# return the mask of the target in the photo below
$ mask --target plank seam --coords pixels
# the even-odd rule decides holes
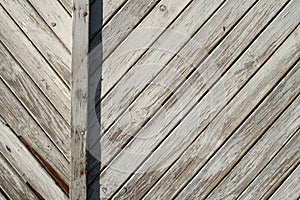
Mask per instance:
[[[5,8],[1,5],[1,6],[3,9],[14,23],[30,42],[38,52],[39,54],[49,66],[60,79],[68,89],[70,92],[70,85],[67,84],[66,80],[63,79],[59,73],[55,68],[49,61],[49,60],[45,58],[45,57],[41,52],[40,50],[28,36],[19,25]],[[0,42],[8,49],[6,45],[4,45],[2,41]],[[31,4],[29,5],[31,5],[33,9],[35,9]],[[53,32],[51,28],[46,24],[51,30]],[[58,36],[54,33],[54,34],[56,37]],[[61,41],[59,38],[58,40],[61,42]],[[65,47],[64,43],[63,46]],[[68,50],[67,50],[68,52],[70,51]],[[38,11],[37,13],[39,14]],[[39,16],[41,17],[40,14]],[[17,60],[16,57],[15,59]],[[44,20],[43,22],[45,22]]]
[[[259,36],[264,30],[276,17],[276,14],[275,17],[272,18],[266,25],[257,35],[246,48],[231,65],[222,75],[223,76],[229,69],[242,55],[251,45]],[[168,136],[169,138],[169,136],[174,129],[174,127],[169,133],[162,141],[165,141]],[[125,184],[129,179],[129,177],[122,185],[118,190],[124,186]],[[151,154],[158,148],[161,143],[155,148],[154,149]],[[209,90],[215,85],[217,81],[209,88]],[[136,170],[130,175],[130,179],[131,177],[136,171]],[[182,119],[182,120],[188,115],[189,114],[185,115]],[[285,6],[282,6],[284,7],[280,10],[278,11],[280,12]],[[246,12],[242,18],[247,14]],[[232,100],[234,98],[236,94],[235,94],[233,98],[232,96]],[[224,108],[218,113],[219,114]],[[202,96],[200,100],[204,97]],[[247,11],[248,12],[252,7]],[[143,161],[143,162],[144,163],[146,160]],[[211,121],[214,120],[213,118]],[[197,139],[199,136],[198,134]],[[171,167],[173,164],[172,162]],[[178,126],[178,125],[179,124],[175,125]],[[195,106],[197,103],[194,105]],[[116,193],[115,191],[115,193],[114,196]]]
[[[24,102],[19,99],[14,91],[11,87],[2,76],[0,73],[0,77],[3,82],[14,96],[20,104],[21,104],[28,114],[33,120],[37,125],[45,134],[54,145],[64,157],[68,162],[70,162],[67,157],[63,152],[55,143],[52,139],[49,134],[41,124],[35,118],[39,116],[34,116],[30,111]],[[34,80],[32,78],[22,66],[11,53],[7,47],[0,41],[1,44],[5,47],[7,51],[14,59],[14,60],[22,69],[27,75],[36,87],[39,88],[36,84]],[[66,126],[67,124],[70,129],[70,127],[69,123],[65,120],[61,114],[47,97],[43,92],[39,89],[46,99],[61,118],[62,120],[66,122]]]
[[[18,136],[15,131],[11,128],[9,124],[5,122],[4,118],[3,118],[0,113],[1,120],[2,118],[4,121],[3,125],[10,129],[10,130],[26,148],[30,153],[30,155],[34,158],[36,162],[40,164],[59,187],[67,196],[69,196],[68,191],[68,186],[61,185],[64,184],[68,184],[66,183],[61,183],[55,176],[55,174],[52,174],[47,166],[42,160],[44,159],[33,149],[28,147],[28,145],[23,142],[25,142],[24,139],[20,139],[22,138],[22,136]],[[9,164],[21,178],[24,182],[24,183],[28,183],[28,181],[24,179],[12,163],[0,152],[1,154],[5,159],[8,164],[9,162]],[[34,189],[31,185],[30,189]],[[36,195],[36,193],[34,190],[33,191]],[[51,139],[50,141],[52,142]],[[52,168],[51,165],[50,167]],[[56,171],[55,173],[57,173]]]

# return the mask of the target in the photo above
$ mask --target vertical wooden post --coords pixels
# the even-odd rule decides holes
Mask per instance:
[[[87,199],[87,186],[86,182],[87,176],[87,142],[88,126],[87,122],[88,116],[88,65],[89,39],[89,0],[73,0],[73,13],[72,56],[72,105],[71,138],[71,170],[70,199],[75,200],[83,200]]]

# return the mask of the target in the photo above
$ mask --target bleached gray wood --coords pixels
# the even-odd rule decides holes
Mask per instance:
[[[21,0],[17,0],[15,1],[3,1],[1,4],[14,20],[4,19],[7,23],[14,24],[15,21],[18,25],[26,34],[39,50],[43,55],[51,64],[51,65],[69,87],[70,86],[71,76],[71,56],[69,51],[63,45],[56,36],[39,15],[31,6],[27,1]],[[18,28],[16,26],[16,30],[12,30],[14,26],[11,26],[11,29],[7,30],[6,34],[10,34],[11,31],[18,31]]]
[[[66,47],[71,51],[72,47],[71,45],[72,37],[71,38],[72,32],[72,19],[71,17],[65,10],[57,0],[39,1],[41,0],[28,0],[31,4],[37,11],[45,21],[48,25],[61,40]]]
[[[186,90],[191,85],[191,81],[175,96],[185,98],[172,107],[172,101],[177,101],[174,97],[169,105],[164,108],[168,115],[164,118],[157,115],[154,118],[153,123],[147,124],[145,128],[141,134],[141,138],[146,137],[149,135],[154,135],[150,132],[158,132],[157,127],[164,131],[158,134],[157,138],[162,138],[170,131],[183,114],[179,112],[186,107],[183,103],[188,103],[192,99],[195,103],[204,92],[200,93],[197,93],[197,88],[203,90],[203,84],[201,78],[193,85],[196,91],[193,91],[192,96],[190,90]],[[137,115],[135,121],[137,124],[133,126],[127,119],[129,118],[131,113],[126,113],[127,116],[123,117],[123,121],[116,122],[117,125],[112,128],[104,137],[102,141],[102,156],[104,164],[113,156],[128,139],[132,133],[134,133],[145,118],[151,115],[143,116],[142,114],[143,119],[139,119],[139,115]],[[228,39],[225,43],[221,43],[226,47],[220,47],[218,51],[211,56],[210,59],[214,59],[218,65],[222,65],[224,59],[220,54],[223,50],[223,48],[231,47],[231,49],[228,48],[228,53],[227,58],[228,62],[235,59],[235,58],[230,50],[233,50],[232,43],[238,39],[239,42],[235,44],[235,48],[240,48],[239,51],[242,51],[247,44],[243,44],[245,40],[249,40],[251,39],[239,39],[238,33],[247,28],[243,36],[248,38],[250,29],[258,31],[260,30],[256,30],[256,22],[266,16],[262,14],[255,19],[255,22],[252,17],[257,15],[256,11],[252,13],[239,28],[235,30],[232,37]],[[220,18],[227,15],[231,10],[240,10],[235,8],[236,2],[232,1],[222,7],[225,9],[220,10],[220,15],[216,15],[208,24],[204,31],[199,33],[196,41],[202,41],[203,45],[196,46],[192,49],[188,48],[194,45],[191,44],[185,49],[181,55],[186,55],[185,57],[195,65],[202,59],[196,60],[197,56],[196,55],[204,57],[207,52],[203,52],[202,47],[209,44],[203,43],[208,38],[204,36],[209,32],[211,33],[211,23],[221,21],[221,26],[217,27],[216,32],[219,33],[219,37],[223,36],[218,30],[218,29],[222,31],[222,22]],[[184,68],[180,58],[170,64],[170,68],[165,70],[163,74],[159,78],[157,82],[170,89],[169,93],[179,84],[180,76],[184,77],[189,71],[185,73],[184,69],[187,70],[188,66]],[[144,107],[146,112],[155,106],[158,107],[163,101],[163,99],[156,102],[158,97],[162,96],[166,98],[168,94],[163,96],[163,92],[167,92],[161,88],[157,88],[155,92],[154,88],[149,87],[149,92],[144,93],[143,98],[130,108],[135,112],[142,111]],[[217,64],[213,66],[213,60],[205,63],[199,70],[198,72],[204,71],[206,67],[207,73],[204,74],[210,76],[215,75],[215,77],[206,79],[213,82],[207,82],[211,85],[217,78],[217,74],[213,71]],[[147,145],[146,152],[150,151],[158,142],[148,140],[145,145]],[[169,122],[166,122],[165,127],[162,127],[161,121],[166,119],[175,120],[171,123],[174,125],[169,126]],[[226,19],[224,24],[234,24],[234,20],[228,21]],[[131,148],[132,149],[143,146],[141,140],[139,144]],[[245,10],[251,5],[249,1],[242,10]],[[170,69],[175,68],[174,72],[178,71],[178,74],[170,73]],[[262,5],[258,5],[257,8],[265,9],[263,1]],[[265,18],[266,22],[273,16],[269,14],[268,18]],[[192,102],[189,107],[185,109],[186,113],[193,104]],[[228,16],[233,18],[237,15],[235,11],[234,15]],[[278,10],[280,7],[282,4],[276,4]],[[255,36],[255,32],[251,35],[252,39]],[[195,78],[190,80],[197,80]],[[140,79],[144,81],[144,78]],[[183,92],[186,95],[182,95]],[[128,152],[134,152],[133,150]],[[260,10],[257,11],[259,14]]]
[[[103,24],[106,24],[107,23],[109,18],[116,12],[117,12],[117,10],[123,3],[127,1],[128,0],[103,0]]]
[[[61,2],[62,5],[67,11],[71,16],[72,13],[72,5],[73,1],[71,0],[59,0],[57,1]]]
[[[159,36],[165,29],[188,4],[190,0],[177,1],[175,2],[171,0],[163,0],[153,8],[153,9],[141,23],[131,32],[111,55],[107,58],[103,64],[103,72],[102,91],[101,96],[103,97],[122,76],[143,54]],[[187,34],[194,31],[199,27],[198,24],[201,24],[206,19],[206,15],[210,14],[209,10],[211,13],[213,9],[210,10],[211,6],[213,8],[221,2],[214,0],[208,7],[207,2],[199,2],[198,4],[194,4],[189,8],[198,8],[198,11],[204,8],[206,5],[207,13],[203,12],[203,17],[183,29],[183,25],[187,23],[188,19],[191,20],[191,16],[186,16],[176,28],[180,30],[178,26],[182,26],[183,35]],[[179,40],[187,40],[189,37],[179,38],[181,34],[175,34],[174,26],[172,27],[174,35],[170,34],[170,31],[167,31],[172,38],[167,39],[169,45],[171,40],[173,44],[175,40],[176,42],[174,50],[180,48],[184,42]],[[105,56],[105,47],[107,40],[112,40],[103,35],[104,53]],[[161,11],[159,7],[163,5],[166,7],[167,11]],[[169,59],[173,55],[169,54],[165,59]],[[107,98],[111,101],[115,101],[111,96]],[[126,91],[121,91],[122,95],[126,95]],[[165,40],[161,40],[155,44],[160,43]],[[149,69],[153,68],[152,66],[148,65]],[[104,117],[104,123],[108,120]],[[132,81],[130,84],[136,85]],[[153,58],[153,64],[156,62]],[[139,67],[138,63],[135,67]],[[120,29],[119,32],[124,30]],[[115,28],[119,28],[117,25]],[[114,103],[118,104],[118,102],[114,102]],[[110,112],[114,114],[114,111]]]
[[[148,11],[150,11],[152,8],[159,0],[151,0],[145,1],[135,0],[131,0],[126,3],[110,21],[105,26],[102,31],[103,43],[102,41],[103,49],[103,59],[105,60],[108,55],[112,53],[112,52],[126,37],[134,28]],[[100,37],[99,33],[96,37]],[[97,39],[91,42],[97,41]],[[90,45],[93,46],[93,44]],[[111,77],[106,77],[109,78]]]
[[[285,199],[296,200],[299,198],[300,194],[300,183],[299,185],[300,179],[300,167],[298,164],[298,166],[289,176],[283,183],[275,192],[270,198],[272,200],[278,200]]]
[[[236,199],[245,188],[250,188],[238,199],[251,199],[256,198],[260,199],[265,192],[267,192],[270,187],[293,165],[299,160],[300,141],[299,132],[294,135],[295,131],[299,128],[299,108],[300,98],[294,102],[299,105],[292,108],[297,109],[290,113],[295,115],[285,115],[279,119],[279,120],[246,155],[222,182],[213,191],[208,197],[207,199],[220,199],[224,198],[229,199]],[[271,162],[261,174],[260,171],[267,165],[270,160]],[[286,146],[285,144],[291,136],[293,136],[290,142]],[[284,147],[277,156],[276,154],[283,145]],[[250,184],[257,174],[259,174],[254,181]]]
[[[189,169],[195,172],[199,169],[201,169],[197,174],[179,194],[178,199],[191,198],[204,198],[220,181],[232,168],[237,161],[243,156],[256,141],[267,129],[296,96],[300,93],[300,87],[298,78],[300,74],[299,63],[298,66],[290,73],[284,79],[276,88],[251,115],[247,120],[234,134],[214,156],[209,162],[202,167],[203,163],[198,160],[198,166],[194,165],[190,165]],[[170,178],[165,177],[168,175],[173,176],[168,172],[159,183],[155,185],[153,189],[149,192],[148,196],[155,192],[159,192],[159,186]],[[184,158],[178,161],[175,165],[183,162]],[[186,177],[187,181],[193,176],[192,174]],[[180,175],[180,171],[176,170],[176,174]],[[182,177],[188,173],[183,172]],[[171,170],[175,170],[174,166]]]
[[[0,9],[0,15],[1,19],[0,22],[1,30],[0,28],[1,41],[7,48],[33,80],[43,93],[47,96],[50,101],[56,108],[66,121],[69,123],[70,121],[71,106],[70,91],[68,88],[38,51],[32,44],[24,34],[17,26],[16,24],[12,23],[9,17],[2,7]]]
[[[0,194],[0,200],[7,200],[2,193],[1,191]]]
[[[238,19],[254,2],[248,1],[242,4],[238,4],[234,1],[230,1],[224,5],[218,13],[206,24],[178,54],[179,56],[174,58],[163,70],[164,66],[173,55],[162,51],[157,51],[156,49],[179,49],[184,42],[188,40],[201,24],[210,16],[213,11],[220,4],[217,4],[210,8],[203,19],[191,30],[182,26],[192,20],[200,9],[204,14],[209,4],[210,6],[212,1],[207,1],[207,4],[202,5],[200,1],[197,5],[191,4],[191,10],[187,10],[186,17],[182,16],[175,27],[176,32],[181,30],[186,32],[181,33],[190,37],[180,37],[180,35],[165,34],[160,41],[159,39],[154,50],[146,54],[136,67],[126,74],[124,78],[110,94],[102,102],[102,128],[104,129],[109,126],[122,111],[130,105],[130,106],[120,118],[103,137],[101,142],[103,148],[102,155],[102,160],[105,165],[120,149],[119,147],[125,144],[128,140],[142,125],[161,105],[164,101],[176,88],[202,59],[209,53],[203,48],[214,44],[224,36],[223,26],[232,27]],[[172,108],[174,113],[161,119],[163,111],[166,115],[169,111],[169,106],[164,106],[160,115],[156,115],[154,121],[159,122],[157,126],[152,124],[149,131],[156,130],[155,126],[164,129],[162,120],[173,120],[176,125],[176,118],[180,118],[183,115],[178,114],[184,107],[184,100],[180,100],[178,105]],[[130,104],[132,100],[161,69],[162,71],[137,99],[131,106]],[[187,98],[197,100],[203,93],[196,96],[192,96],[190,90],[185,93]],[[185,96],[180,93],[188,89],[184,88],[170,101],[176,101],[181,96]],[[235,38],[227,43],[229,47]],[[154,65],[150,65],[146,63],[157,63]],[[184,87],[190,87],[190,82]],[[238,10],[238,12],[231,12],[234,10]],[[203,88],[197,86],[193,88]],[[217,79],[211,79],[212,82]],[[215,54],[219,56],[219,52]]]
[[[68,161],[49,138],[46,134],[27,112],[27,111],[16,98],[6,86],[0,78],[0,94],[2,94],[0,100],[0,105],[1,115],[6,123],[7,123],[16,134],[18,138],[22,139],[28,146],[31,151],[39,160],[43,165],[52,175],[59,184],[67,191],[69,183],[70,175],[70,164]]]
[[[238,199],[252,199],[254,198],[269,199],[269,197],[274,191],[273,187],[277,187],[281,182],[281,180],[288,176],[289,173],[292,172],[292,169],[299,164],[300,154],[300,131],[298,130],[294,137],[279,153],[262,171],[239,197]],[[299,130],[300,119],[299,121],[300,106],[295,110],[299,113],[295,115],[299,118],[295,120],[292,116],[287,116],[284,122],[280,124],[284,127],[290,125],[289,122],[293,120],[297,123],[296,125]],[[272,135],[269,139],[270,141],[275,139],[273,135],[276,133],[279,134],[278,129],[273,131]],[[284,132],[283,135],[288,135],[288,132]],[[262,166],[263,162],[256,166]],[[248,178],[253,178],[254,176],[249,177],[247,173]],[[299,105],[300,101],[297,101],[298,105]],[[272,150],[275,152],[277,150]],[[291,199],[290,197],[286,199]],[[235,173],[235,171],[232,172]]]
[[[1,122],[0,125],[0,135],[1,141],[0,146],[0,150],[2,154],[10,163],[13,167],[20,175],[24,181],[29,183],[44,199],[57,199],[59,200],[64,199],[68,199],[67,196],[61,189],[54,181],[46,171],[31,154],[28,150],[20,141],[14,134],[10,129]]]
[[[87,198],[86,174],[87,172],[87,145],[88,123],[87,124],[88,116],[88,63],[89,41],[89,0],[74,0],[73,25],[73,32],[72,36],[73,40],[72,53],[72,109],[71,132],[71,170],[70,199],[74,200]]]
[[[26,108],[32,116],[39,124],[51,139],[58,147],[65,156],[70,160],[70,126],[62,117],[51,104],[22,68],[14,59],[9,53],[4,46],[0,42],[0,60],[2,61],[0,64],[0,77],[9,87]]]
[[[1,187],[4,191],[9,197],[10,199],[19,200],[38,200],[38,199],[31,189],[25,183],[20,177],[19,175],[5,159],[2,155],[1,153],[0,155],[0,183]],[[1,192],[0,194],[0,200],[4,199],[6,198],[1,198]]]
[[[151,186],[149,180],[155,182],[172,162],[179,157],[182,153],[206,126],[209,125],[193,144],[184,158],[194,157],[196,152],[201,152],[200,160],[207,159],[225,140],[243,119],[274,85],[291,66],[297,58],[299,49],[295,44],[298,40],[297,35],[299,30],[297,30],[280,51],[276,53],[268,63],[249,83],[226,108],[218,115],[218,111],[227,104],[222,95],[222,81],[211,90],[173,132],[143,164],[123,187],[127,192],[121,197],[135,196],[134,191],[139,191],[138,195],[142,194],[141,190]],[[155,132],[157,133],[148,140],[137,140],[142,145],[129,145],[123,151],[123,155],[118,157],[113,161],[112,165],[103,172],[101,176],[102,183],[105,188],[109,185],[112,190],[112,186],[117,185],[126,180],[136,166],[142,162],[150,148],[145,146],[149,143],[160,136],[161,132]],[[223,84],[226,86],[238,86],[239,79],[233,79],[231,75],[229,80],[227,79],[228,84]],[[230,98],[233,94],[227,88],[226,93],[226,98]],[[130,152],[142,152],[133,156]],[[236,77],[245,78],[238,73]],[[221,99],[212,99],[211,97],[221,97]],[[145,134],[139,138],[147,138]],[[214,133],[214,137],[210,137],[212,133]],[[120,168],[126,170],[121,172]]]

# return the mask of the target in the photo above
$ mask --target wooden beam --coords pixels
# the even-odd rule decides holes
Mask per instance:
[[[70,199],[75,200],[82,200],[87,198],[87,191],[86,182],[87,172],[86,174],[87,166],[87,155],[86,151],[87,143],[86,143],[88,131],[87,130],[88,104],[88,59],[87,59],[89,48],[89,0],[73,0],[73,28],[72,39],[73,37],[72,46],[72,108],[71,121],[71,176]]]

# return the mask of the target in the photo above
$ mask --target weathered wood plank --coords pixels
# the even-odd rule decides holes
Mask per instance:
[[[195,83],[193,88],[199,88],[202,93],[198,92],[198,90],[194,91],[191,96],[191,91],[187,89],[191,81],[180,91],[174,96],[185,98],[186,101],[178,101],[179,104],[172,107],[172,103],[165,107],[165,111],[169,117],[167,116],[163,119],[157,115],[153,123],[148,124],[143,131],[142,136],[150,135],[158,126],[160,130],[164,130],[164,132],[160,132],[159,138],[163,138],[176,124],[182,116],[185,111],[185,114],[204,93],[202,79]],[[149,110],[152,110],[152,106],[157,108],[169,94],[163,95],[163,93],[168,93],[172,92],[183,78],[186,75],[194,68],[192,67],[185,73],[184,69],[188,70],[188,66],[181,70],[183,64],[181,59],[178,59],[170,64],[169,70],[166,69],[156,82],[171,90],[168,91],[157,88],[155,92],[153,87],[148,88],[150,92],[145,92],[141,101],[138,100],[134,106],[131,106],[129,110],[133,108],[133,111],[138,110],[144,107],[146,108],[150,106]],[[126,119],[130,113],[126,113],[123,119],[117,122],[115,126],[104,136],[102,142],[103,156],[102,156],[104,164],[112,157],[129,138],[138,128],[146,118],[140,119],[136,116],[136,126],[132,126]],[[233,10],[240,10],[235,8],[236,2],[230,0],[219,12],[220,15],[216,15],[210,22],[212,23],[220,21],[220,25],[211,31],[211,27],[209,23],[205,28],[203,32],[200,32],[195,41],[202,41],[199,46],[202,47],[211,44],[211,42],[207,43],[203,42],[207,39],[208,32],[215,33],[221,38],[223,30],[222,27],[223,23],[232,26],[236,21],[232,19],[223,21],[221,19],[227,15],[228,19],[235,18],[237,12],[230,12]],[[247,44],[242,44],[246,40],[251,41],[251,38],[246,39],[248,36],[254,38],[258,31],[253,33],[253,35],[249,35],[251,28],[255,29],[255,23],[256,21],[252,20],[253,16],[257,16],[257,12],[253,12],[249,17],[234,33],[240,32],[242,30],[246,30],[247,35],[244,34],[245,40],[239,39],[239,43],[236,44],[236,48],[240,47],[240,53]],[[192,62],[195,67],[207,53],[197,46],[196,46],[191,50],[192,43],[183,52],[187,53],[179,55],[187,55],[184,57]],[[211,59],[215,59],[217,63],[222,66],[222,62],[226,66],[230,65],[223,62],[220,57],[220,52],[223,51],[223,47],[218,50]],[[231,38],[222,43],[225,47],[230,46],[232,48],[232,42],[238,40],[239,35],[234,34]],[[217,79],[219,74],[215,72],[208,72],[206,74],[210,76],[208,84],[211,85]],[[211,64],[209,61],[199,69],[199,72],[205,70],[206,66],[212,65],[209,69],[213,71],[216,66]],[[154,140],[152,141],[147,141],[147,145],[153,145],[152,148],[148,146],[147,152],[149,151],[159,142]],[[231,52],[226,56],[228,61],[235,59],[235,55]],[[241,10],[244,12],[251,6],[251,2],[242,4],[246,6]],[[168,121],[162,125],[161,121],[166,119],[174,120],[171,125]],[[192,98],[193,102],[186,109],[184,103],[188,103]],[[118,138],[118,128],[125,132],[120,134]],[[169,73],[173,67],[176,74]],[[215,71],[227,69],[226,67],[220,68]],[[261,15],[257,20],[265,16]],[[170,77],[170,79],[166,79],[163,77]],[[164,98],[161,101],[158,97]],[[177,101],[174,97],[172,101]],[[235,14],[230,16],[229,13]],[[113,140],[114,137],[119,139]],[[211,76],[215,74],[215,78]],[[152,115],[150,113],[147,117]],[[240,13],[241,16],[244,13]],[[270,19],[273,16],[269,16]],[[266,18],[266,23],[268,18]],[[262,5],[258,5],[258,7]],[[279,9],[279,5],[277,9]]]
[[[258,176],[248,176],[249,172],[248,171],[247,175],[250,179],[254,177],[255,178],[243,193],[239,197],[238,199],[252,199],[254,198],[269,199],[270,195],[274,191],[273,187],[277,187],[281,182],[281,180],[285,178],[299,163],[300,159],[300,133],[299,129],[300,121],[300,107],[295,108],[297,113],[298,119],[295,120],[292,116],[287,116],[287,120],[285,120],[285,124],[281,123],[282,127],[290,125],[289,122],[293,120],[296,121],[298,130],[293,139],[286,145],[284,147],[271,161],[263,170]],[[268,140],[273,140],[275,139],[273,135],[278,134],[278,129],[274,129],[272,135]],[[263,161],[257,165],[263,166]],[[297,101],[298,105],[300,105],[300,101]],[[285,136],[289,132],[284,132]],[[276,152],[276,147],[275,147],[273,151]],[[277,149],[279,149],[280,146],[277,146]],[[285,199],[291,199],[290,197]],[[235,171],[232,172],[235,173]]]
[[[244,191],[249,193],[239,197],[241,199],[251,199],[256,198],[260,199],[264,193],[259,192],[265,192],[293,165],[299,160],[300,151],[300,136],[299,138],[300,132],[294,134],[299,126],[299,108],[300,98],[295,101],[299,106],[291,106],[297,110],[289,113],[295,114],[295,116],[286,114],[280,118],[261,140],[254,146],[230,173],[212,192],[207,199],[236,199],[247,186],[251,189]],[[272,162],[267,167],[265,173],[260,174],[257,178],[261,178],[261,180],[255,179],[257,181],[251,182],[272,159]],[[282,146],[285,147],[276,155]],[[287,141],[292,137],[291,142]],[[276,171],[269,171],[270,168]],[[259,181],[265,181],[264,183]],[[296,115],[298,118],[295,118]],[[288,142],[288,144],[284,144]]]
[[[1,2],[1,4],[14,20],[5,19],[1,19],[13,25],[15,21],[18,25],[26,34],[47,60],[68,86],[70,86],[71,76],[71,57],[70,53],[63,45],[56,36],[39,15],[32,7],[27,1],[21,0],[14,1],[5,1]],[[8,34],[12,31],[18,31],[17,27],[13,26],[10,26],[11,29],[7,30],[6,34]],[[13,30],[14,27],[17,29]]]
[[[55,182],[45,170],[31,154],[28,150],[20,141],[14,134],[10,129],[1,122],[0,125],[0,135],[1,141],[0,146],[0,150],[2,154],[6,159],[10,161],[10,163],[16,171],[18,171],[24,181],[28,183],[32,188],[39,193],[39,195],[45,199],[68,199],[67,196]]]
[[[57,1],[61,2],[62,5],[67,11],[71,16],[72,12],[72,0],[59,0]]]
[[[9,200],[7,199],[6,198],[4,195],[3,193],[2,195],[2,190],[0,186],[0,200]]]
[[[299,93],[300,91],[300,87],[298,78],[300,74],[299,63],[289,74],[276,88],[246,121],[214,156],[204,167],[202,162],[198,162],[198,166],[194,168],[193,166],[188,168],[197,173],[195,177],[191,173],[185,182],[187,185],[178,196],[178,199],[195,197],[204,198],[232,168],[237,161],[243,157],[243,156],[257,140],[271,125],[276,119]],[[171,174],[167,173],[148,195],[152,194],[159,191],[159,186],[164,183],[163,179],[167,180],[166,176]],[[175,173],[182,177],[187,173]],[[184,159],[180,159],[177,164],[182,163]],[[189,182],[188,178],[194,178]],[[174,170],[174,166],[171,170]],[[178,188],[177,191],[181,191]]]
[[[148,12],[152,9],[154,5],[160,1],[158,0],[150,0],[146,1],[134,0],[129,0],[118,12],[106,25],[102,30],[103,44],[103,59],[105,60],[114,50],[127,36],[136,26]],[[94,42],[99,40],[99,37],[101,37],[100,33],[95,36],[95,39],[91,42],[91,46],[94,46]]]
[[[71,44],[72,36],[71,38],[72,32],[72,21],[71,17],[61,5],[57,0],[44,1],[42,2],[39,0],[28,0],[45,21],[48,25],[60,39],[63,43],[68,49],[70,52],[72,48]]]
[[[113,16],[117,11],[118,13],[119,8],[125,3],[126,3],[127,0],[103,0],[103,24],[106,24],[112,15]]]
[[[222,30],[224,24],[231,28],[253,3],[255,1],[246,1],[242,4],[237,4],[233,1],[228,1],[210,21],[204,26],[178,54],[169,64],[168,61],[172,58],[173,54],[162,51],[158,51],[155,49],[180,49],[180,45],[184,44],[198,27],[191,28],[193,26],[188,26],[189,28],[184,28],[183,25],[189,22],[198,14],[199,10],[203,11],[203,16],[202,21],[196,26],[201,26],[219,5],[217,1],[215,5],[208,10],[208,5],[212,5],[212,1],[207,1],[206,4],[199,3],[194,6],[191,3],[190,8],[199,8],[186,11],[186,17],[182,16],[182,19],[179,19],[175,29],[175,33],[180,30],[188,30],[182,34],[188,36],[183,38],[177,34],[173,35],[167,34],[163,36],[154,49],[145,55],[141,61],[137,63],[137,67],[128,72],[113,91],[102,101],[102,121],[101,125],[104,130],[121,114],[124,109],[126,110],[104,136],[102,140],[102,146],[104,151],[102,151],[104,164],[112,158],[115,154],[130,138],[155,112],[167,98],[194,68],[209,53],[202,48],[210,46],[212,47],[227,33]],[[162,71],[143,92],[135,101],[132,105],[130,105],[134,99],[160,70]],[[184,105],[174,106],[176,113],[169,118],[171,120],[182,116],[177,114]],[[161,127],[161,118],[156,115],[156,121],[159,121]],[[157,63],[150,67],[148,63]],[[116,144],[113,138],[119,138]],[[232,40],[226,44],[231,46]],[[167,107],[162,111],[166,114]],[[186,97],[192,98],[190,94]],[[177,99],[178,94],[173,100]],[[193,99],[197,101],[198,97]],[[232,12],[234,10],[239,12]],[[179,41],[175,43],[172,41]]]
[[[38,199],[32,190],[25,183],[18,174],[12,167],[5,159],[2,155],[1,153],[0,155],[0,167],[1,165],[0,171],[0,175],[1,187],[5,193],[9,196],[9,198],[16,200],[20,200],[24,199],[29,200],[38,200]],[[1,200],[1,196],[0,194],[0,198]]]
[[[0,30],[1,41],[29,75],[48,98],[55,107],[68,123],[70,123],[70,115],[71,111],[70,107],[71,103],[70,96],[70,91],[56,73],[33,45],[24,34],[17,26],[16,24],[12,23],[9,17],[2,7],[0,9],[0,17],[1,15],[0,26],[2,27]],[[9,34],[7,34],[7,30],[10,30]]]
[[[71,182],[70,199],[74,200],[85,199],[87,198],[86,173],[87,175],[87,142],[88,126],[87,122],[88,118],[88,66],[89,40],[89,0],[74,0],[73,25],[73,32],[72,37],[73,37],[72,60],[72,101],[71,140]]]
[[[65,156],[70,160],[70,127],[68,124],[56,110],[39,89],[27,74],[22,68],[14,59],[9,53],[5,47],[0,43],[0,60],[3,60],[0,64],[0,78],[4,81],[26,108],[31,115],[39,124],[51,139],[58,147]],[[7,103],[11,103],[8,100]]]
[[[141,23],[131,32],[111,55],[107,58],[103,64],[103,73],[102,92],[101,96],[103,97],[118,81],[147,50],[152,44],[165,30],[172,22],[191,1],[189,0],[177,1],[175,2],[171,0],[163,0],[153,8],[153,9]],[[182,40],[182,36],[194,31],[198,29],[201,24],[207,18],[205,17],[211,13],[220,2],[219,0],[213,0],[209,6],[207,2],[201,1],[197,4],[189,7],[197,6],[198,10],[204,10],[203,17],[190,24],[181,31],[183,31],[182,35],[175,34],[174,28],[170,28],[173,32],[173,40],[167,39],[169,45],[171,40],[174,44],[174,38],[177,42],[174,49],[180,48],[185,41],[180,42],[178,41]],[[191,20],[191,16],[186,16],[180,25],[187,23],[188,19]],[[159,8],[163,5],[167,10],[163,11]],[[104,46],[107,39],[104,34]],[[175,35],[181,38],[176,40]],[[109,100],[114,101],[111,97],[108,97]],[[168,55],[169,59],[174,55]],[[172,35],[168,30],[170,38]],[[164,40],[163,39],[156,43],[159,43]],[[152,64],[156,63],[154,59]],[[139,84],[131,83],[133,85],[137,85]],[[179,30],[178,24],[176,29]],[[147,66],[152,69],[152,66]],[[185,40],[189,38],[184,37]],[[123,90],[121,94],[125,93]],[[105,47],[104,49],[104,55],[105,53]],[[137,64],[135,67],[140,65]]]
[[[193,141],[193,144],[183,158],[187,159],[194,156],[196,152],[201,152],[199,160],[203,160],[213,154],[227,138],[236,127],[249,113],[259,102],[294,63],[299,55],[299,46],[295,45],[295,41],[298,41],[297,35],[299,29],[293,36],[281,49],[266,66],[259,72],[235,98],[235,100],[230,102],[223,110],[221,109],[228,103],[223,99],[222,81],[217,85],[211,89],[187,117],[175,129],[160,145],[135,173],[127,183],[122,187],[128,191],[121,198],[131,197],[136,195],[134,191],[139,191],[138,195],[150,189],[151,183],[155,183],[168,168],[182,153]],[[141,145],[129,145],[123,151],[123,155],[116,158],[110,166],[101,175],[103,187],[117,185],[121,182],[125,181],[132,173],[132,169],[136,168],[137,164],[141,164],[149,150],[146,145],[161,135],[161,132],[156,134],[152,137],[148,135],[152,140],[138,140]],[[243,83],[239,78],[246,78],[237,72],[236,79],[231,78],[225,86],[237,86],[237,91],[241,88]],[[226,98],[234,97],[234,93],[227,89],[226,91]],[[137,146],[142,153],[133,155],[131,152],[137,152]],[[218,99],[211,98],[212,96],[222,98]],[[139,138],[147,138],[145,134]],[[248,106],[244,106],[246,101]],[[214,137],[210,134],[214,132]],[[198,162],[194,164],[198,167]],[[171,172],[176,174],[176,170]],[[243,75],[244,70],[240,71]],[[219,110],[223,111],[218,114]],[[248,69],[246,65],[244,69]],[[180,181],[176,178],[176,182]],[[204,130],[200,137],[199,135]],[[185,171],[190,173],[190,170]]]
[[[299,199],[300,195],[300,183],[299,185],[300,179],[300,167],[298,164],[298,166],[289,176],[283,183],[275,192],[270,198],[272,200],[277,200],[286,199],[295,200]]]
[[[68,161],[44,132],[28,113],[27,111],[16,98],[2,81],[0,78],[0,94],[2,94],[0,100],[0,105],[1,115],[6,124],[8,124],[11,128],[22,141],[27,145],[31,152],[42,164],[61,187],[66,191],[68,191],[70,175],[70,167]]]

